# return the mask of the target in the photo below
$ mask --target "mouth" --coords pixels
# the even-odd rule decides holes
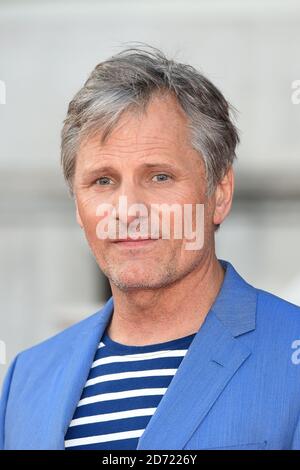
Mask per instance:
[[[158,239],[148,238],[132,239],[128,238],[126,239],[122,239],[113,241],[114,245],[124,248],[140,248],[151,245],[152,244],[157,241],[158,241]]]

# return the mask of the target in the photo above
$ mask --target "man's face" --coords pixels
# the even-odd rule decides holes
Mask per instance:
[[[100,144],[100,135],[94,135],[82,142],[77,157],[74,179],[74,192],[76,200],[78,222],[83,227],[89,244],[100,268],[113,284],[124,290],[139,288],[160,288],[181,279],[199,266],[213,245],[213,198],[207,200],[205,196],[206,184],[204,164],[199,154],[190,145],[186,117],[173,96],[167,95],[163,97],[155,97],[149,104],[146,114],[139,117],[129,113],[124,114],[104,144]],[[163,240],[160,228],[158,238],[145,241],[117,241],[113,239],[101,239],[97,233],[97,225],[102,218],[97,214],[97,208],[105,203],[117,208],[122,195],[127,197],[127,207],[137,203],[142,204],[151,212],[152,204],[176,204],[183,208],[185,204],[193,204],[193,215],[196,204],[205,204],[204,219],[204,243],[202,249],[190,250],[186,249],[187,240],[184,236],[178,239],[174,237],[173,217],[171,211],[171,237]],[[117,224],[129,225],[137,217],[118,209],[115,214]],[[193,229],[195,220],[193,216]]]

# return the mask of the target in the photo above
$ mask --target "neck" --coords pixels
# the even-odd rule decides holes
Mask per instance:
[[[224,278],[224,269],[214,254],[205,258],[199,267],[175,283],[160,289],[146,290],[139,289],[125,292],[112,285],[112,292],[114,300],[114,311],[107,331],[112,340],[127,345],[143,345],[159,343],[186,336],[197,332],[201,326],[222,285]]]

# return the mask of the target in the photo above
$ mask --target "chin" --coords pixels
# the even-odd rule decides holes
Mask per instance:
[[[155,281],[153,279],[149,279],[149,276],[134,276],[131,275],[127,276],[113,276],[110,278],[113,283],[123,290],[127,290],[141,288],[139,289],[146,288],[150,288],[155,285]]]
[[[131,273],[123,273],[122,275],[119,273],[108,273],[107,277],[109,277],[110,281],[114,284],[120,289],[125,291],[137,289],[153,289],[162,287],[166,283],[166,279],[161,279],[159,275],[157,277],[152,275],[150,279],[149,272],[143,274],[139,273],[129,272]]]

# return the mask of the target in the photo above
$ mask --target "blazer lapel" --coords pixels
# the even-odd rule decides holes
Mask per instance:
[[[230,263],[223,260],[219,260],[226,269],[225,277],[220,291],[202,326],[197,333],[168,388],[144,432],[140,438],[137,449],[183,449],[185,445],[195,430],[202,422],[213,405],[233,376],[251,354],[251,350],[239,342],[237,337],[255,328],[256,290],[241,278]]]
[[[55,390],[55,395],[53,398],[53,410],[55,410],[51,420],[47,420],[48,424],[47,431],[40,436],[38,448],[59,449],[64,449],[64,437],[77,405],[90,370],[91,365],[101,337],[110,319],[113,309],[113,299],[111,297],[100,311],[93,315],[79,331],[72,341],[72,345],[68,344],[68,350],[65,355],[61,354],[61,361],[66,358],[61,372],[59,376],[59,382],[56,383]]]
[[[212,312],[202,326],[200,332],[196,335],[161,401],[139,441],[137,449],[182,449],[195,430],[200,424],[222,391],[233,375],[250,354],[250,350],[240,346],[230,335]]]

